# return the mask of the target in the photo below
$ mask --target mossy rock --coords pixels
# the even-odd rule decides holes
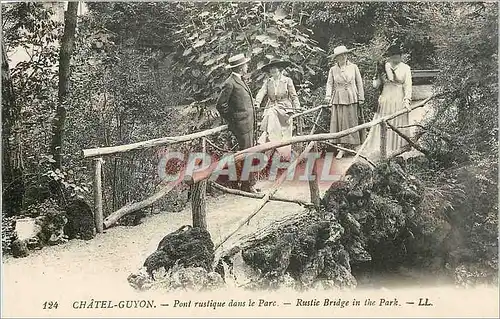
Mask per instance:
[[[145,261],[144,264],[150,276],[153,276],[153,272],[162,268],[167,271],[176,265],[184,267],[200,267],[208,271],[212,271],[212,264],[214,260],[214,245],[211,239],[209,232],[200,228],[187,225],[180,228],[176,231],[166,235],[160,242],[156,251],[151,254]]]

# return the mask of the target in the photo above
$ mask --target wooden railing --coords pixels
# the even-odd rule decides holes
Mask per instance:
[[[111,227],[123,216],[149,206],[167,194],[179,184],[184,181],[193,186],[208,179],[211,175],[220,171],[213,167],[200,172],[196,171],[192,176],[185,176],[174,181],[164,184],[158,192],[139,202],[128,204],[103,219],[102,194],[102,185],[101,174],[104,156],[135,150],[181,143],[201,138],[202,139],[214,134],[227,130],[227,124],[215,128],[187,135],[161,138],[125,145],[83,150],[83,157],[94,159],[95,166],[94,185],[95,225],[98,233],[103,233],[103,229]],[[252,194],[235,190],[228,190],[231,194],[255,198],[260,201],[254,210],[236,229],[222,240],[217,246],[221,245],[262,209],[266,203],[272,200],[288,201],[275,195],[277,191],[286,178],[289,171],[295,169],[296,165],[312,150],[316,148],[317,142],[326,141],[342,137],[377,125],[381,125],[381,147],[380,152],[383,158],[386,154],[386,143],[387,121],[415,109],[423,106],[435,96],[432,96],[408,109],[403,109],[390,115],[384,116],[340,132],[315,134],[315,131],[325,105],[318,106],[292,116],[293,119],[313,112],[319,111],[311,130],[308,135],[302,135],[278,142],[270,142],[252,147],[235,153],[234,158],[235,162],[243,161],[247,154],[263,152],[287,145],[308,142],[307,146],[265,194]],[[299,204],[319,208],[320,201],[318,179],[310,180],[309,185],[311,202],[293,201]],[[358,151],[348,150],[352,153],[356,154],[353,161],[362,156],[361,154],[368,140],[365,141]],[[203,214],[204,208],[197,209],[197,214]],[[204,191],[196,192],[204,197]],[[317,175],[315,166],[312,174]],[[202,198],[201,204],[204,205],[204,198]],[[201,227],[207,227],[205,222]],[[224,190],[219,184],[218,188]]]

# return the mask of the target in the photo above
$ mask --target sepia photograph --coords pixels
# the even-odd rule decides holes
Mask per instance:
[[[6,1],[1,1],[2,233],[2,318],[151,317],[395,317],[499,317],[498,102],[498,1],[122,1]]]

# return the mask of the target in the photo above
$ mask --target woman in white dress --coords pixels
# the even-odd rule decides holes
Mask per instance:
[[[277,59],[273,59],[266,65],[261,68],[270,75],[264,82],[256,97],[256,107],[260,107],[264,101],[265,107],[263,118],[260,127],[262,133],[257,142],[260,144],[272,141],[278,141],[291,138],[293,128],[291,115],[300,108],[300,104],[292,79],[283,75],[282,70],[291,63]],[[276,148],[282,158],[287,159],[291,159],[291,145]]]
[[[384,86],[378,100],[378,109],[375,114],[374,119],[392,114],[404,108],[409,109],[411,101],[412,91],[412,78],[410,66],[402,62],[402,49],[398,46],[391,46],[388,51],[388,59],[384,65],[383,71],[378,73],[373,79],[373,85],[375,89]],[[380,156],[380,124],[372,127],[367,138],[364,154],[375,159]],[[407,142],[397,134],[390,129],[387,129],[387,154],[394,152],[405,146]],[[408,125],[409,119],[408,112],[388,121],[389,123],[399,129],[402,133],[407,134],[408,128],[399,128]]]

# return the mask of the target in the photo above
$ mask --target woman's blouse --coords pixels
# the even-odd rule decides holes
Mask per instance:
[[[271,77],[267,78],[264,82],[256,97],[256,103],[259,107],[266,96],[268,97],[268,101],[266,106],[272,107],[273,106],[279,107],[289,111],[300,108],[300,103],[292,79],[281,74],[277,80]]]
[[[332,104],[342,104],[346,105],[356,103],[360,101],[364,101],[364,91],[362,79],[359,69],[357,65],[348,61],[346,65],[342,68],[337,64],[330,68],[326,88],[326,99]]]
[[[390,64],[386,64],[386,69],[387,75],[384,79],[384,85],[388,84],[391,85],[397,85],[402,87],[404,94],[404,99],[411,100],[412,94],[412,83],[411,68],[406,64],[401,62],[393,68]],[[376,80],[373,84],[374,87],[377,87],[381,84],[380,80]]]

